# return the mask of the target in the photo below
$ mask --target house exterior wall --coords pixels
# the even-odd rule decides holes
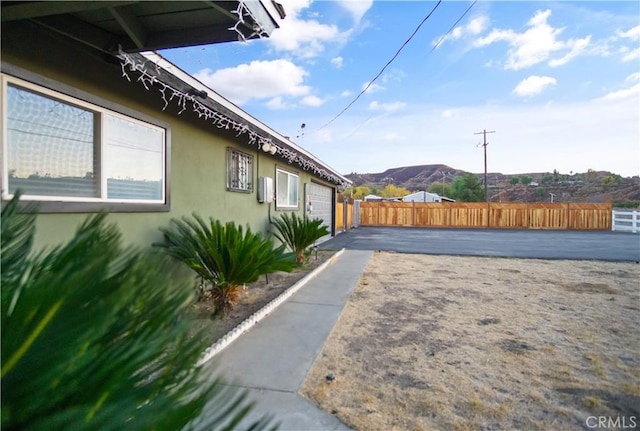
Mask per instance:
[[[335,186],[298,168],[259,150],[255,145],[249,145],[246,137],[239,137],[210,125],[188,110],[178,116],[177,108],[170,106],[163,112],[164,103],[157,92],[147,91],[140,83],[127,81],[122,75],[120,64],[105,61],[106,55],[51,33],[36,26],[6,25],[2,32],[2,57],[3,73],[8,66],[12,70],[22,69],[97,97],[109,104],[124,107],[167,124],[171,134],[167,190],[170,195],[170,210],[165,212],[132,212],[110,213],[107,219],[116,223],[122,232],[125,243],[145,248],[162,239],[158,227],[168,225],[170,219],[197,213],[206,218],[211,216],[224,222],[230,221],[249,226],[252,230],[267,233],[269,228],[269,204],[257,202],[258,177],[267,176],[275,179],[277,165],[299,175],[297,212],[302,215],[304,211],[304,184],[313,181],[331,187]],[[36,246],[51,245],[69,239],[81,222],[86,219],[88,213],[48,213],[39,215],[37,225]],[[226,191],[227,147],[235,148],[253,156],[253,191],[249,193]],[[271,217],[278,215],[275,204],[271,204]]]

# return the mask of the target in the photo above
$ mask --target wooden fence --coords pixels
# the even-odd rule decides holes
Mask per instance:
[[[612,222],[612,205],[596,203],[452,203],[391,202],[360,202],[360,226],[401,226],[434,227],[487,228],[522,229],[560,229],[583,230],[611,230]]]
[[[344,231],[353,227],[354,205],[353,203],[348,203],[338,202],[336,205],[336,232]],[[344,223],[346,219],[346,224]]]

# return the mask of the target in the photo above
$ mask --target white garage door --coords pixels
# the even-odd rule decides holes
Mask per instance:
[[[306,202],[311,204],[311,210],[309,214],[310,218],[319,218],[323,221],[323,225],[327,226],[330,232],[332,232],[332,221],[334,209],[333,200],[333,189],[322,185],[311,182],[306,184]]]

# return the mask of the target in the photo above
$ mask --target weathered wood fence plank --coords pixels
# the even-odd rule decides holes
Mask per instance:
[[[561,229],[584,230],[611,230],[612,205],[607,203],[456,203],[386,202],[360,202],[360,226],[408,226],[431,227],[490,228],[519,229]]]

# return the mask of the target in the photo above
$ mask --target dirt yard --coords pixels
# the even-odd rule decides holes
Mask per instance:
[[[589,429],[585,422],[589,416],[607,416],[640,428],[640,264],[584,261],[562,261],[411,255],[378,252],[374,255],[301,389],[303,394],[356,430],[538,430]],[[335,380],[329,382],[325,376],[334,372]]]

